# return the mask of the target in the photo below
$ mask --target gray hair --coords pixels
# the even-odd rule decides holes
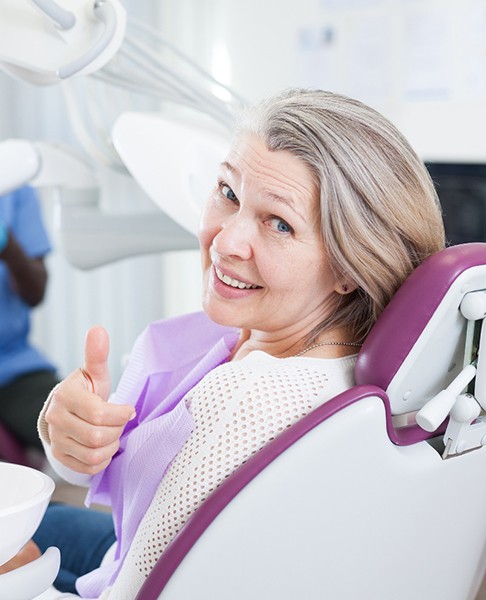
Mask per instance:
[[[323,239],[330,265],[338,281],[357,289],[347,294],[334,294],[329,315],[307,338],[311,343],[323,332],[338,327],[349,327],[358,340],[362,340],[404,280],[426,257],[443,248],[445,244],[443,223],[439,201],[432,181],[424,165],[396,127],[378,112],[356,100],[326,91],[293,89],[265,100],[243,111],[235,133],[251,132],[263,139],[270,151],[287,150],[310,166],[320,192],[320,220]]]

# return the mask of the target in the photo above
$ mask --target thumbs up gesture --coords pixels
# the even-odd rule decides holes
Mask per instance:
[[[67,467],[78,472],[93,475],[104,469],[118,450],[120,436],[127,422],[135,416],[133,406],[108,403],[111,386],[110,374],[108,367],[109,339],[107,331],[98,326],[90,329],[87,334],[85,348],[85,363],[83,368],[75,370],[56,388],[45,415],[51,444],[51,450],[54,457]]]

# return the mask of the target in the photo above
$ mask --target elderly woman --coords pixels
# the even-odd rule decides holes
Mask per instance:
[[[355,100],[324,91],[289,90],[245,111],[238,125],[231,150],[220,167],[218,179],[202,214],[200,233],[203,274],[203,312],[151,325],[139,339],[117,390],[109,403],[110,381],[107,368],[108,340],[103,328],[94,328],[87,334],[85,367],[70,374],[52,393],[40,418],[40,434],[56,468],[71,481],[91,484],[89,499],[112,505],[116,537],[110,515],[53,505],[34,539],[41,548],[58,544],[64,556],[63,570],[78,578],[77,590],[86,597],[133,598],[163,550],[195,510],[233,470],[308,412],[352,385],[356,353],[376,319],[408,274],[426,257],[444,247],[444,231],[437,197],[425,167],[396,128],[377,112]],[[84,545],[83,562],[72,548]],[[99,518],[91,531],[89,519]],[[96,570],[110,545],[111,550]]]

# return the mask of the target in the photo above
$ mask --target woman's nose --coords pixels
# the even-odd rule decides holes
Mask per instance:
[[[240,214],[234,214],[222,224],[219,231],[213,240],[213,246],[219,255],[237,257],[243,260],[248,260],[252,255],[252,244],[253,236],[252,227],[248,220]]]

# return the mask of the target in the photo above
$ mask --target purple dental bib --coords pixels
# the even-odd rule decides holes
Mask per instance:
[[[239,330],[217,325],[201,312],[152,323],[137,339],[112,401],[121,404],[132,404],[136,411],[136,418],[128,423],[120,439],[120,447],[107,469],[93,477],[86,501],[87,506],[94,502],[112,507],[117,543],[115,560],[79,578],[76,584],[78,592],[85,597],[97,597],[115,581],[140,522],[147,510],[170,463],[190,436],[195,424],[183,401],[186,394],[211,370],[226,361],[239,336]]]

